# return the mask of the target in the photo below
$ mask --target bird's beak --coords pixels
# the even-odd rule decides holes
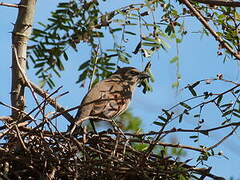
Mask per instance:
[[[139,79],[143,79],[150,78],[150,77],[147,73],[143,71],[143,73],[142,71],[139,75]]]

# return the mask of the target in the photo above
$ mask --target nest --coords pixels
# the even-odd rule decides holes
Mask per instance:
[[[1,144],[0,153],[0,175],[1,179],[162,179],[166,180],[183,178],[188,179],[195,177],[197,179],[203,177],[211,177],[215,179],[221,179],[209,173],[209,169],[197,168],[178,161],[170,157],[165,157],[161,152],[155,152],[154,148],[160,145],[154,144],[153,140],[145,140],[150,137],[146,135],[139,135],[114,131],[103,131],[96,134],[90,133],[84,133],[76,137],[70,136],[65,133],[42,130],[42,128],[31,128],[12,126],[12,128],[6,128],[6,134],[2,133],[0,137],[8,135],[8,140]],[[146,144],[146,148],[139,149],[138,144]]]

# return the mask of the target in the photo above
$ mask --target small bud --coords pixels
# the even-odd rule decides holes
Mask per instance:
[[[218,154],[219,156],[223,156],[224,154],[224,152],[223,151],[219,151]]]
[[[219,73],[218,75],[217,73],[217,78],[218,80],[222,80],[223,78],[223,74]]]
[[[218,51],[217,54],[219,56],[220,56],[224,54],[220,51]]]

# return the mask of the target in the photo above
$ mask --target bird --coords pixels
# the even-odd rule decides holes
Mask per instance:
[[[112,119],[117,117],[123,113],[128,107],[132,99],[133,94],[136,87],[142,80],[151,77],[144,71],[140,71],[133,67],[124,67],[119,69],[107,78],[98,82],[97,84],[90,89],[83,99],[77,113],[75,117],[75,121],[71,128],[70,125],[70,133],[72,134],[77,126],[79,126],[84,120],[89,119],[95,133],[97,133],[93,122],[98,119]]]

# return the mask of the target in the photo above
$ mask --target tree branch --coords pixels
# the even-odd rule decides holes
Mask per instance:
[[[17,4],[12,4],[1,2],[0,1],[0,6],[12,7],[16,8],[27,7],[25,5]]]
[[[19,68],[18,69],[17,60],[19,64],[24,74],[26,73],[26,65],[27,43],[31,34],[32,30],[32,25],[33,19],[35,12],[36,0],[21,0],[20,4],[18,5],[25,6],[27,7],[25,8],[19,8],[19,10],[17,18],[12,34],[12,41],[13,47],[16,47],[16,51],[18,56],[18,59],[16,59],[15,53],[13,49],[12,52],[12,77],[11,98],[11,102],[12,106],[16,108],[21,110],[21,111],[17,111],[14,109],[12,109],[12,116],[14,120],[19,119],[20,112],[24,111],[25,105],[25,94],[24,96],[25,87],[23,84],[24,80]]]
[[[26,75],[23,71],[19,63],[19,61],[16,47],[14,46],[12,47],[13,49],[16,60],[17,67],[18,67],[23,79],[25,84],[27,84],[27,85],[29,88],[35,101],[38,106],[41,113],[44,114],[40,106],[36,96],[32,87],[31,88],[31,84],[30,84],[28,79]]]
[[[225,48],[225,49],[230,52],[229,53],[233,55],[236,59],[240,60],[240,54],[239,54],[236,52],[226,43],[225,42],[216,32],[215,30],[211,28],[209,24],[207,22],[203,15],[196,9],[194,7],[189,1],[190,0],[178,0],[181,2],[185,4],[192,12],[204,26],[212,35],[216,40],[220,43],[221,47]]]
[[[47,99],[46,99],[49,104],[56,109],[57,112],[61,112],[61,113],[70,123],[74,123],[74,119],[62,106],[57,103],[55,99],[49,97],[49,96],[50,95],[32,82],[30,80],[29,83],[35,92],[39,95],[44,98],[48,97]]]
[[[8,116],[0,116],[0,121],[6,122],[7,123],[13,121],[12,117]],[[0,102],[0,104],[1,104],[1,103]]]
[[[178,144],[172,143],[158,142],[154,142],[154,146],[155,145],[159,145],[165,147],[173,147],[178,148],[187,149],[200,152],[206,152],[206,149],[202,148],[198,148],[191,146]],[[144,140],[130,139],[129,142],[133,142],[142,143],[150,144],[150,146],[153,142],[152,142],[148,140]]]
[[[219,0],[191,0],[193,1],[201,3],[210,5],[215,6],[220,6],[235,7],[240,7],[240,2],[235,1]]]
[[[234,127],[232,131],[221,139],[220,141],[213,145],[205,149],[208,151],[215,148],[221,144],[228,138],[237,130],[239,126],[235,126],[237,127]]]

